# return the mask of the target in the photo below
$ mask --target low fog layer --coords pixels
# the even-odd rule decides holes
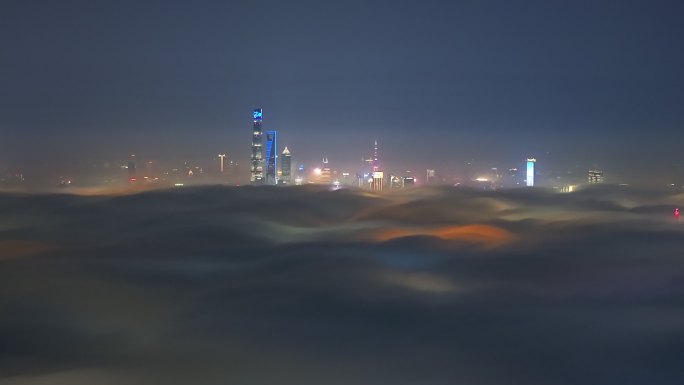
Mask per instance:
[[[671,215],[684,195],[606,187],[562,195],[540,190],[480,192],[447,188],[417,189],[387,196],[348,190],[201,187],[115,196],[37,195],[0,194],[0,385],[65,384],[158,384],[325,385],[534,384],[681,384],[684,379],[684,226]]]

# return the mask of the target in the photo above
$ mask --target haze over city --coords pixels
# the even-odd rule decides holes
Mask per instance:
[[[0,39],[3,55],[0,68],[0,385],[273,385],[582,385],[586,384],[681,385],[684,379],[680,356],[684,356],[684,225],[679,218],[684,199],[684,74],[684,3],[673,1],[316,1],[7,1],[0,2]]]

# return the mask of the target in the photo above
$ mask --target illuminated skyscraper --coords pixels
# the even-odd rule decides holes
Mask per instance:
[[[318,178],[318,183],[325,184],[331,184],[332,181],[331,176],[331,169],[329,166],[328,158],[327,157],[323,159],[323,166],[320,170],[320,174]]]
[[[603,171],[597,170],[589,170],[588,173],[588,182],[591,184],[599,184],[603,183],[604,179],[603,175]]]
[[[225,162],[226,154],[218,154],[219,161],[220,173],[223,174],[224,172],[224,166]]]
[[[371,189],[374,191],[381,191],[383,190],[384,178],[384,173],[381,171],[374,171],[372,175]]]
[[[281,162],[280,160],[281,176],[279,182],[281,184],[287,185],[291,184],[291,154],[289,150],[286,146],[282,153]]]
[[[263,175],[263,160],[262,137],[262,109],[258,108],[253,111],[253,136],[252,145],[251,168],[251,176],[250,181],[254,184],[263,184],[264,180]]]
[[[530,187],[534,186],[535,167],[536,159],[534,158],[527,158],[526,186]]]
[[[266,134],[266,177],[266,184],[273,185],[277,184],[277,131],[267,131]]]
[[[375,140],[374,145],[374,153],[372,162],[373,172],[377,172],[379,169],[378,150],[378,144],[377,140]]]

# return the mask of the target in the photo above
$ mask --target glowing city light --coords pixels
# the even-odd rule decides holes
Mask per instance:
[[[536,159],[534,158],[529,158],[528,157],[526,167],[527,165],[526,172],[526,184],[529,188],[530,187],[534,186],[534,173],[535,173],[534,169],[536,161]]]

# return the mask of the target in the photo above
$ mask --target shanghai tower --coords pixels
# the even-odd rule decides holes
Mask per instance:
[[[251,175],[250,180],[252,184],[263,184],[264,181],[263,176],[263,160],[262,137],[262,109],[258,108],[253,111],[253,135],[252,144],[251,167]]]

